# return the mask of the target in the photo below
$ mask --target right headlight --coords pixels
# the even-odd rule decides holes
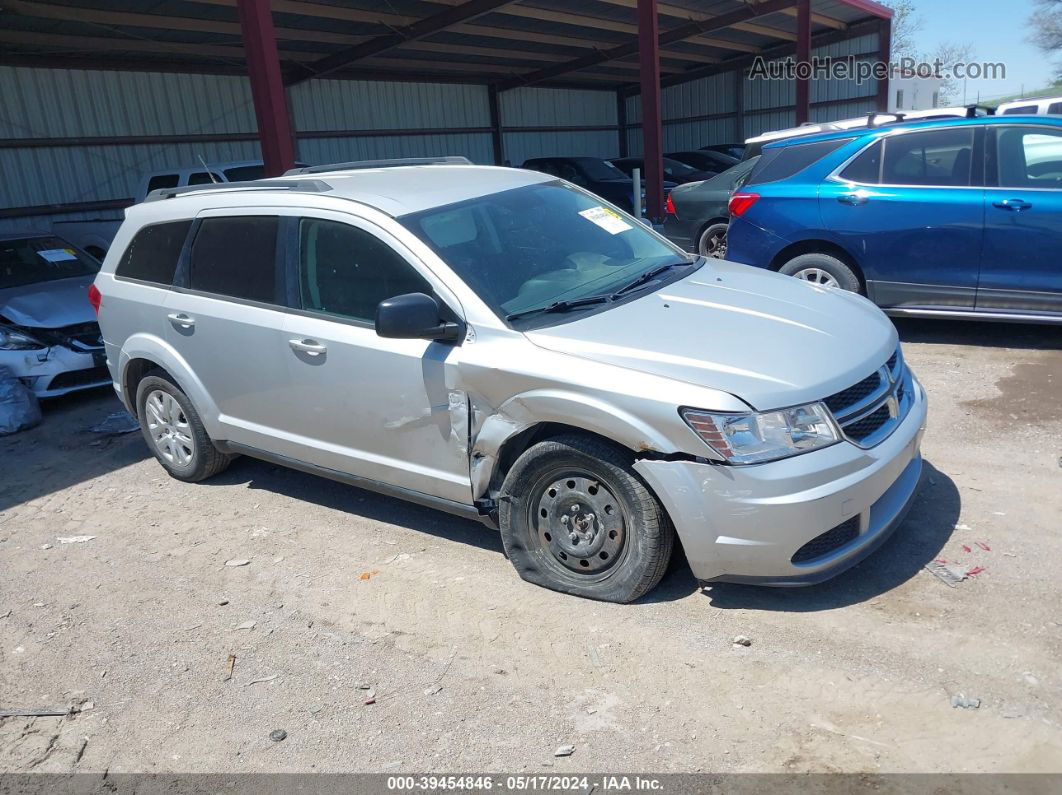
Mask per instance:
[[[0,350],[35,350],[45,348],[45,345],[28,334],[9,328],[0,327]]]
[[[821,403],[817,402],[774,411],[741,413],[716,413],[687,408],[680,409],[681,416],[705,443],[730,464],[756,464],[781,459],[830,445],[841,441],[841,436],[827,408]]]

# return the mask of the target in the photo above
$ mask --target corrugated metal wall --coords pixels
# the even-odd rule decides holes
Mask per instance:
[[[261,157],[248,81],[240,76],[46,69],[0,66],[0,209],[114,200],[133,196],[143,172],[197,164],[199,156],[210,163]],[[480,163],[493,162],[487,87],[461,84],[320,80],[299,84],[289,94],[300,159],[312,163],[393,157],[458,154]],[[610,91],[518,87],[499,96],[505,160],[517,166],[533,156],[563,155],[618,156],[616,95]],[[722,73],[663,90],[664,151],[744,139],[767,130],[793,126],[793,83],[737,80],[734,73]],[[874,109],[875,84],[819,80],[811,86],[813,121],[860,115]],[[157,136],[189,137],[185,141],[94,144],[4,147],[3,139],[130,138]],[[838,58],[877,54],[876,33],[813,50],[813,54]],[[45,227],[60,216],[0,219],[0,231],[30,226]],[[641,154],[641,127],[628,128],[629,153]],[[626,99],[627,123],[639,124],[639,97]],[[115,212],[88,212],[61,216],[69,220],[120,214]],[[742,92],[744,127],[738,130],[738,90]],[[238,140],[195,140],[195,136],[235,136]]]
[[[519,88],[499,94],[499,108],[502,128],[522,128],[503,132],[503,146],[506,160],[517,167],[531,157],[577,155],[611,158],[618,156],[616,96],[612,91],[536,88]],[[604,129],[530,129],[526,128],[578,128],[596,127]]]
[[[475,85],[426,83],[317,80],[298,84],[289,94],[290,108],[296,131],[313,131],[316,136],[298,138],[298,157],[311,164],[368,159],[445,155],[462,155],[478,163],[493,163],[490,131],[472,132],[468,128],[490,128],[487,87]],[[424,130],[425,135],[394,135],[350,136],[349,132],[359,130],[387,131]],[[333,137],[316,137],[319,133],[333,130],[349,134]],[[431,129],[452,131],[445,134],[431,134]]]
[[[738,130],[737,107],[738,82],[733,72],[719,74],[664,89],[661,96],[664,151],[671,151],[742,140],[766,132],[795,126],[795,85],[793,81],[750,80],[747,76],[741,81],[743,128]],[[875,109],[876,84],[873,80],[860,85],[853,80],[815,79],[810,86],[811,116],[812,121],[824,121],[859,116]],[[874,33],[812,49],[812,57],[831,58],[855,57],[857,61],[877,59],[878,35]],[[632,155],[643,152],[640,126],[628,129],[628,146]],[[640,122],[640,97],[627,98],[627,116],[629,125]]]

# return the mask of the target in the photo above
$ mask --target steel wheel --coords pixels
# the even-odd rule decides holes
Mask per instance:
[[[575,573],[590,576],[603,576],[622,560],[628,536],[628,522],[622,504],[603,482],[587,473],[575,469],[551,474],[541,479],[532,491],[532,499],[527,502],[531,514],[528,518],[542,552],[554,564]]]
[[[819,286],[836,288],[841,286],[836,278],[825,270],[813,267],[809,267],[800,270],[792,274],[793,277],[802,280],[815,284]]]
[[[727,247],[727,230],[725,226],[721,228],[711,228],[700,238],[699,252],[702,256],[706,256],[721,259],[725,258]]]
[[[169,393],[159,389],[150,391],[145,401],[146,421],[149,436],[159,455],[174,466],[189,467],[196,453],[196,445],[185,413],[175,398]]]

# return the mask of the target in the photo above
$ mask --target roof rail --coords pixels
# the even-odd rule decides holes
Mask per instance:
[[[996,108],[988,106],[976,104],[966,105],[966,118],[974,118],[978,117],[977,110],[984,110],[986,115],[996,115]]]
[[[457,165],[473,165],[468,158],[461,156],[440,156],[438,157],[423,157],[354,161],[289,169],[284,176],[322,173],[337,171],[357,170],[392,167],[422,165],[438,165],[442,164]]]
[[[323,192],[331,190],[332,186],[321,180],[314,179],[293,181],[294,180],[262,179],[260,180],[210,183],[171,188],[156,189],[148,193],[143,202],[150,202],[173,198],[180,195],[204,191],[227,190],[239,191],[250,190],[264,190],[268,189],[304,192]]]

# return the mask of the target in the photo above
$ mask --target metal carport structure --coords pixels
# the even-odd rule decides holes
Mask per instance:
[[[661,91],[725,73],[740,76],[756,56],[809,60],[812,49],[876,33],[877,52],[858,55],[888,60],[891,10],[871,0],[504,0],[352,0],[5,0],[0,11],[0,64],[25,67],[248,75],[262,155],[271,174],[285,170],[295,160],[296,142],[328,132],[293,128],[290,92],[320,79],[446,82],[483,85],[487,90],[492,155],[496,163],[506,162],[505,135],[522,129],[519,125],[503,127],[499,108],[508,93],[534,86],[615,92],[619,153],[626,152],[629,132],[640,126],[647,173],[647,211],[653,218],[662,215],[661,161],[662,137]],[[85,136],[34,136],[0,138],[0,148],[149,143],[152,136]],[[810,80],[795,79],[795,119],[798,124],[811,118]],[[887,80],[879,80],[874,99],[878,110],[887,104]],[[640,105],[641,121],[628,121],[632,98]],[[742,114],[739,89],[735,115]]]

